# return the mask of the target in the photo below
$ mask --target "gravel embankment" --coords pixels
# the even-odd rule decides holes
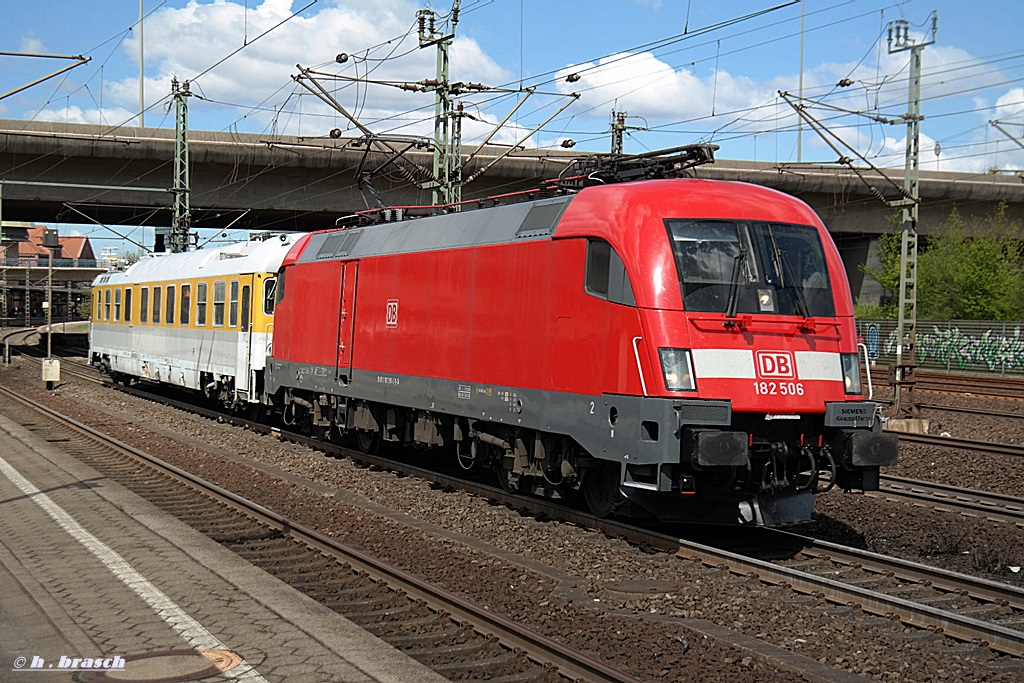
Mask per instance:
[[[427,578],[561,640],[624,667],[645,680],[714,681],[806,680],[757,654],[705,635],[722,627],[873,681],[1017,681],[1024,670],[978,646],[948,644],[885,619],[871,618],[854,608],[832,606],[745,578],[728,577],[666,555],[654,554],[573,526],[530,518],[465,494],[440,491],[419,480],[358,467],[349,461],[331,459],[308,449],[162,407],[99,387],[69,381],[50,394],[42,390],[37,366],[19,362],[0,369],[0,383],[41,398],[69,416],[100,427],[112,435]],[[816,528],[832,538],[880,551],[1009,582],[1019,578],[1006,568],[1023,563],[1024,533],[1000,525],[834,492],[819,500]],[[990,490],[1014,481],[1019,495],[1024,495],[1024,463],[1000,462],[985,470],[953,452],[915,453],[904,447],[895,474],[928,479],[927,469],[952,475],[970,470],[970,486]],[[609,581],[662,581],[675,587],[653,595],[619,593],[608,588]]]

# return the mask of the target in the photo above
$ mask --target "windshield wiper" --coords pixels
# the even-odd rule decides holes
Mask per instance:
[[[785,279],[785,274],[786,268],[789,268],[790,272],[794,272],[785,252],[779,249],[772,229],[769,226],[768,233],[771,241],[772,249],[772,257],[779,280],[780,289],[792,289],[794,296],[794,301],[801,316],[805,318],[811,318],[805,296],[801,285],[797,284],[787,287]]]
[[[746,267],[747,252],[740,241],[739,246],[739,252],[734,258],[734,265],[730,283],[730,287],[726,312],[726,317],[731,318],[737,317],[737,310],[739,289],[741,282],[741,278]]]

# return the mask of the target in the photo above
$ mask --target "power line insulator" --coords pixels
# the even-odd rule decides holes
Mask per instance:
[[[577,73],[572,73],[565,77],[566,82],[573,83],[577,82],[581,80],[581,76]]]
[[[562,147],[567,149],[572,148],[576,145],[575,141],[571,139],[565,139],[560,143]]]
[[[336,63],[340,63],[339,64],[347,62],[349,59],[349,54],[341,52],[337,54],[335,58]]]
[[[341,137],[342,132],[339,128],[335,128],[330,130],[329,137],[333,139],[337,139]]]

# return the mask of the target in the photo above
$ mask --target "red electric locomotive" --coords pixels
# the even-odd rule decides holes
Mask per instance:
[[[304,423],[323,434],[354,433],[363,449],[371,449],[381,440],[447,448],[464,465],[494,468],[503,486],[558,498],[580,492],[598,515],[647,512],[663,519],[781,526],[809,520],[815,493],[833,485],[860,490],[877,489],[879,467],[896,463],[896,438],[882,433],[878,405],[863,400],[850,290],[837,250],[817,215],[801,200],[757,185],[690,179],[668,179],[595,186],[561,197],[373,226],[313,233],[296,243],[279,272],[272,357],[267,362],[266,390],[288,423]]]

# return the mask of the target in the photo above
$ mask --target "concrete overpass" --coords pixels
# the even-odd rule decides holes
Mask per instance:
[[[199,227],[262,230],[308,230],[332,226],[337,218],[376,205],[370,192],[355,182],[360,172],[387,166],[373,180],[374,188],[388,205],[422,205],[430,203],[430,192],[410,184],[411,169],[387,164],[388,154],[367,150],[364,142],[353,138],[305,137],[191,131],[193,225]],[[169,226],[174,144],[173,130],[0,120],[0,216],[4,220],[84,223],[91,219],[108,224]],[[882,178],[870,178],[870,187],[846,168],[721,160],[693,171],[698,177],[749,182],[776,188],[804,199],[819,213],[841,248],[855,293],[870,301],[878,296],[870,280],[865,281],[857,266],[872,261],[878,234],[892,230],[890,218],[895,212],[876,199],[875,191],[894,199],[895,189]],[[1005,201],[1011,217],[1024,222],[1024,182],[1018,177],[921,171],[921,234],[926,236],[944,223],[954,206],[967,217],[985,215]],[[463,197],[471,199],[536,188],[542,180],[555,177],[579,151],[520,150],[501,160],[463,190]],[[492,161],[507,148],[488,147],[466,167],[466,176]],[[406,157],[429,169],[430,150],[412,147]],[[887,172],[896,185],[902,185],[902,170]],[[397,140],[391,146],[403,149],[413,142]],[[139,187],[157,188],[151,192],[132,191]],[[116,191],[95,186],[118,186]]]

